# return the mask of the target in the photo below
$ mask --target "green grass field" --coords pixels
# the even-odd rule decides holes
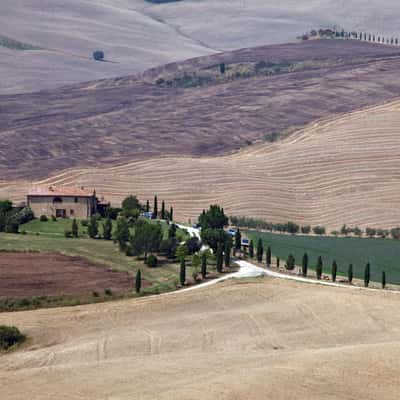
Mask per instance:
[[[301,261],[304,253],[307,252],[310,260],[310,266],[313,270],[316,264],[318,256],[322,257],[324,265],[324,273],[330,274],[332,262],[336,260],[338,264],[338,273],[347,276],[348,264],[353,263],[354,277],[363,279],[364,269],[367,262],[371,262],[371,280],[380,282],[382,269],[386,271],[388,283],[396,284],[400,284],[400,241],[385,239],[336,238],[332,237],[298,236],[283,235],[252,231],[245,231],[246,236],[253,240],[256,246],[258,238],[262,238],[265,247],[270,244],[273,256],[283,259],[287,259],[288,255],[292,253],[295,258],[296,264],[301,265]]]
[[[55,221],[50,219],[47,221],[40,221],[39,219],[35,219],[27,223],[20,226],[20,232],[26,231],[24,232],[43,235],[64,236],[65,230],[72,230],[72,220],[59,218]],[[168,238],[168,232],[169,226],[167,223],[155,220],[147,220],[148,222],[156,224],[156,223],[160,223],[163,231],[164,238]],[[176,234],[179,241],[187,240],[189,236],[185,230],[177,229]],[[87,227],[82,226],[81,222],[78,219],[79,236],[87,237]],[[99,234],[102,235],[103,231],[103,226],[104,220],[100,220],[98,225],[99,227]],[[113,230],[116,226],[116,222],[114,219],[113,224]],[[133,234],[133,229],[131,229],[131,230]]]

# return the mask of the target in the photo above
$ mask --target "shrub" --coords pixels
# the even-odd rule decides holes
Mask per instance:
[[[278,132],[273,132],[264,135],[264,140],[268,142],[272,143],[276,142],[279,138],[279,136],[280,136]]]
[[[295,260],[293,255],[291,253],[288,257],[285,267],[286,267],[286,269],[291,271],[292,270],[295,268]]]
[[[57,221],[57,219],[53,214],[51,217],[52,221]]]
[[[146,263],[149,267],[153,267],[151,268],[157,267],[158,263],[158,260],[156,256],[152,254],[151,254],[147,257],[146,262]]]
[[[321,226],[316,226],[313,228],[313,232],[318,235],[323,235],[327,232],[326,231],[325,227]]]
[[[92,293],[93,297],[99,297],[99,293],[97,291],[93,291]]]
[[[15,345],[22,343],[26,338],[19,330],[19,329],[15,327],[6,326],[2,325],[4,326],[0,326],[0,350],[6,350],[10,348]]]
[[[48,221],[48,217],[45,215],[41,215],[39,219],[40,219],[41,222],[47,222]]]
[[[64,232],[64,236],[67,238],[72,238],[73,236],[72,231],[68,229],[67,228]]]
[[[305,234],[309,234],[311,231],[311,227],[309,226],[302,226],[301,229],[301,233]]]
[[[106,288],[104,291],[105,295],[110,296],[114,295],[113,294],[112,290],[110,288]]]
[[[82,222],[80,222],[83,227],[87,227],[89,223],[88,220],[84,219],[82,220],[80,221]]]
[[[104,59],[104,52],[100,50],[97,50],[93,52],[93,56],[94,60],[99,61],[105,60]]]

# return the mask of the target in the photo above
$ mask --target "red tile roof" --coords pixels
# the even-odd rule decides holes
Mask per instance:
[[[71,187],[61,186],[56,187],[56,186],[41,186],[39,187],[35,187],[30,190],[27,196],[63,196],[86,197],[92,197],[95,191],[82,188]]]

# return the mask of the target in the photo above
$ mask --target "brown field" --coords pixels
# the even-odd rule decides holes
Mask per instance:
[[[104,0],[100,1],[62,0],[27,0],[9,1],[2,1],[0,17],[0,75],[2,79],[0,93],[30,92],[83,81],[127,75],[170,62],[232,49],[296,41],[296,37],[312,28],[337,26],[349,30],[366,31],[390,37],[399,35],[397,20],[400,9],[399,1],[385,0],[383,7],[381,0],[355,0],[341,3],[339,7],[336,0],[303,1],[281,0],[278,7],[274,2],[255,0],[186,0],[163,4],[152,4],[144,0]],[[1,47],[2,36],[38,46],[43,50],[25,51]],[[90,56],[95,49],[104,49],[108,62],[94,62]]]
[[[94,291],[102,291],[108,288],[117,293],[124,292],[133,288],[134,278],[126,272],[116,272],[96,265],[79,257],[71,257],[58,254],[2,252],[0,259],[0,298],[5,297],[10,298],[40,296],[77,295],[90,294]]]
[[[73,185],[95,187],[99,195],[103,195],[117,204],[126,194],[135,193],[143,200],[152,198],[155,192],[169,204],[173,205],[177,220],[195,219],[202,209],[215,202],[224,206],[228,214],[257,217],[278,222],[292,220],[302,224],[323,224],[332,229],[340,228],[341,224],[390,228],[400,224],[400,179],[398,166],[400,151],[400,101],[351,114],[337,119],[317,122],[277,143],[256,145],[234,154],[221,157],[175,157],[155,158],[111,168],[69,170],[51,178],[36,183],[51,185]],[[32,183],[26,180],[12,184],[0,184],[0,197],[13,197],[17,200],[21,200]]]
[[[3,397],[10,400],[26,399],[27,392],[32,400],[61,398],[81,400],[116,399],[211,399],[305,399],[309,400],[348,399],[397,399],[400,388],[398,373],[400,366],[400,317],[398,311],[399,297],[397,293],[358,291],[301,284],[264,278],[238,282],[229,282],[198,291],[79,307],[0,314],[0,324],[14,324],[31,338],[21,349],[1,357],[0,378]]]
[[[274,132],[282,132],[303,126],[322,117],[329,117],[387,101],[400,96],[400,48],[349,41],[331,40],[250,49],[193,60],[182,64],[150,71],[142,78],[132,77],[94,82],[25,95],[0,96],[0,174],[3,179],[42,178],[67,168],[97,166],[103,168],[114,164],[170,155],[222,155],[241,148],[252,142],[262,142],[265,135]],[[175,71],[205,68],[223,60],[231,63],[249,61],[288,62],[305,63],[304,68],[298,71],[267,76],[259,76],[200,87],[184,88],[157,86],[152,79]]]

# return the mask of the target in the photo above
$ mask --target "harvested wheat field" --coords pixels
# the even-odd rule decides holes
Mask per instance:
[[[221,157],[175,157],[155,158],[110,168],[68,170],[61,174],[33,184],[56,185],[79,185],[96,188],[97,193],[117,203],[130,193],[135,193],[143,200],[152,198],[155,192],[169,204],[174,206],[177,219],[196,218],[209,204],[216,203],[223,205],[228,214],[258,217],[277,222],[292,220],[302,224],[321,224],[333,229],[343,224],[389,228],[400,224],[400,171],[398,167],[400,159],[400,101],[358,112],[328,121],[315,123],[279,142],[252,146],[241,152]],[[0,197],[23,198],[31,183],[26,181],[13,184],[4,183],[0,187]]]
[[[160,156],[206,156],[223,155],[254,143],[263,141],[265,136],[275,132],[282,133],[308,124],[323,117],[330,117],[393,100],[400,96],[400,47],[369,44],[355,41],[322,40],[289,45],[268,46],[225,53],[148,71],[144,78],[135,76],[91,82],[53,90],[21,95],[0,96],[0,176],[4,179],[39,179],[68,168],[102,167]],[[214,72],[213,79],[198,87],[199,76],[210,74],[210,70]],[[221,78],[219,62],[226,62],[226,74]],[[263,63],[266,69],[257,72],[256,64]],[[160,80],[171,81],[172,85],[156,83]],[[190,71],[192,78],[184,78]]]
[[[267,278],[229,282],[206,289],[149,298],[69,308],[0,314],[0,324],[14,324],[31,338],[20,350],[1,356],[0,377],[2,396],[9,400],[29,399],[40,400],[59,398],[82,400],[117,399],[263,399],[397,399],[400,386],[398,375],[400,364],[400,317],[398,312],[399,294],[389,292],[357,291],[300,284]]]
[[[126,272],[115,272],[103,266],[95,265],[80,257],[72,257],[59,254],[28,252],[2,252],[0,259],[0,298],[5,297],[9,298],[39,296],[74,295],[90,294],[94,291],[102,291],[108,288],[112,289],[115,293],[125,292],[133,289],[133,277]]]

